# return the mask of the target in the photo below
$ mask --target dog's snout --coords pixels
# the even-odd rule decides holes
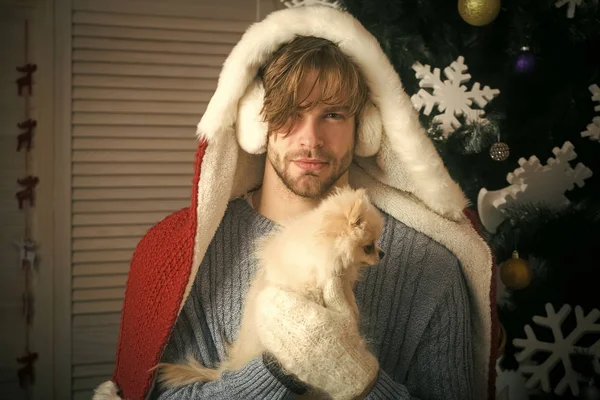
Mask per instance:
[[[385,253],[384,251],[380,250],[379,251],[379,258],[382,259],[384,257]]]

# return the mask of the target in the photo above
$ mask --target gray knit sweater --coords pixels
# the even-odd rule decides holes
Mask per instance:
[[[366,399],[423,399],[468,400],[472,398],[473,360],[471,349],[469,303],[465,282],[457,258],[440,244],[384,214],[385,222],[381,243],[385,256],[380,265],[367,268],[355,288],[361,319],[361,331],[380,363],[380,370],[375,386]],[[255,239],[273,228],[274,223],[260,215],[242,198],[231,202],[201,264],[198,274],[162,356],[163,362],[179,362],[190,352],[204,365],[211,367],[224,357],[224,340],[233,341],[240,323],[244,296],[248,289],[255,267],[249,255]],[[163,400],[208,399],[292,399],[297,397],[295,388],[266,366],[262,358],[256,358],[240,371],[225,373],[220,381],[194,384],[176,389],[165,390],[156,385],[151,397]]]

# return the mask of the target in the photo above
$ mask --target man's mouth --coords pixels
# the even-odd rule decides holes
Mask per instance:
[[[322,160],[316,159],[308,159],[304,159],[294,160],[293,162],[299,167],[304,170],[310,171],[314,171],[319,170],[325,167],[328,163]]]

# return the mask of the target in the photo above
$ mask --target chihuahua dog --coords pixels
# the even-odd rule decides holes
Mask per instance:
[[[352,189],[347,186],[336,189],[313,210],[281,223],[279,228],[259,239],[256,251],[258,267],[245,299],[242,321],[236,339],[227,349],[227,358],[214,369],[204,367],[189,355],[185,364],[160,363],[154,368],[158,370],[158,380],[166,387],[175,387],[194,383],[218,380],[223,372],[238,370],[265,351],[256,333],[255,300],[258,293],[266,287],[272,286],[303,295],[308,299],[323,304],[323,288],[328,279],[337,276],[342,277],[346,299],[358,318],[358,309],[352,289],[363,267],[377,265],[384,254],[377,243],[382,232],[384,220],[382,215],[371,203],[364,189]]]

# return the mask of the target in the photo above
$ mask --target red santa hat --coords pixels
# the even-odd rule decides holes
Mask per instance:
[[[359,119],[359,133],[355,159],[349,173],[350,184],[355,187],[366,187],[375,205],[393,217],[445,246],[459,259],[467,284],[470,299],[476,399],[493,398],[496,332],[494,270],[490,249],[474,228],[465,213],[467,202],[460,188],[450,177],[434,146],[419,122],[418,116],[402,86],[400,79],[375,38],[351,14],[329,7],[310,6],[275,11],[262,21],[250,26],[224,63],[217,88],[198,126],[197,133],[199,140],[190,206],[169,216],[149,230],[139,243],[132,258],[123,307],[115,368],[112,380],[98,387],[95,399],[144,399],[151,387],[155,375],[151,370],[159,361],[178,316],[189,293],[204,255],[224,215],[228,202],[260,184],[264,168],[267,128],[260,116],[264,92],[256,73],[280,46],[290,41],[297,35],[322,37],[336,43],[359,67],[369,87],[369,101]]]

